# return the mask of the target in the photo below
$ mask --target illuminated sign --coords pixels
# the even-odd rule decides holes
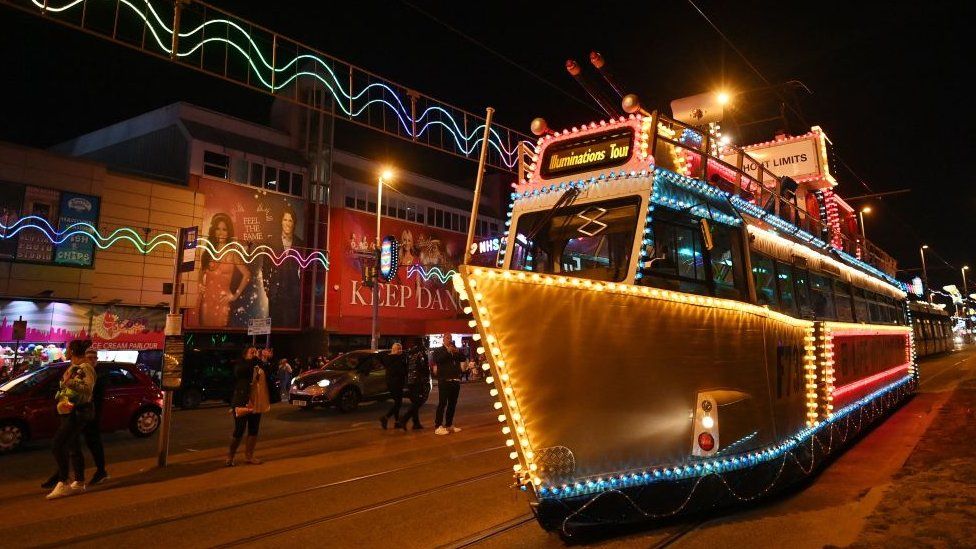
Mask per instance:
[[[501,239],[497,237],[489,239],[485,240],[476,243],[472,243],[471,248],[471,255],[499,252],[501,245]]]
[[[550,178],[616,166],[626,163],[632,157],[633,151],[634,130],[630,128],[622,128],[561,143],[554,143],[547,148],[542,158],[540,174],[544,178]]]
[[[912,279],[909,289],[911,293],[917,296],[922,296],[924,292],[923,283],[920,277],[916,277]]]
[[[380,278],[387,283],[395,277],[399,264],[398,250],[399,246],[394,236],[387,236],[383,238],[381,245],[379,261],[379,272]]]

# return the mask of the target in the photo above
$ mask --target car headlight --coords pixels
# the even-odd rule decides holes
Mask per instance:
[[[329,379],[322,379],[324,380],[320,380],[317,384],[318,386],[323,388],[328,387],[331,383]]]

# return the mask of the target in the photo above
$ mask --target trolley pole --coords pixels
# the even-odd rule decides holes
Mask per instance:
[[[477,226],[478,212],[480,203],[480,199],[490,135],[490,128],[494,111],[493,107],[487,107],[486,112],[485,126],[481,148],[472,207],[467,236],[463,263],[467,264],[471,257],[471,248],[474,242],[475,230]]]

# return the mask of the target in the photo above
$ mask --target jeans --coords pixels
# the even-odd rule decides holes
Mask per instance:
[[[399,422],[400,412],[403,396],[403,385],[390,385],[389,389],[393,402],[391,407],[384,417],[391,417],[395,419],[395,421]]]
[[[233,433],[233,438],[238,439],[243,438],[245,427],[249,436],[257,436],[262,414],[250,413],[234,417],[235,425]]]
[[[105,471],[105,457],[100,428],[101,414],[96,412],[95,418],[90,421],[86,422],[83,432],[85,443],[91,454],[96,467],[96,471]]]
[[[453,424],[453,420],[460,390],[460,380],[447,380],[438,382],[439,392],[439,400],[435,417],[435,426],[440,426],[451,427]]]
[[[67,483],[69,479],[69,459],[74,472],[75,479],[80,482],[84,482],[84,473],[85,465],[81,447],[81,433],[86,424],[73,412],[66,415],[59,415],[60,426],[53,439],[53,452],[58,468],[58,481]]]

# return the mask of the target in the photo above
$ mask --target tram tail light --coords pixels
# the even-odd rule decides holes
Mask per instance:
[[[706,457],[715,454],[719,446],[719,432],[718,407],[715,399],[710,393],[699,393],[696,404],[693,427],[692,455]]]

